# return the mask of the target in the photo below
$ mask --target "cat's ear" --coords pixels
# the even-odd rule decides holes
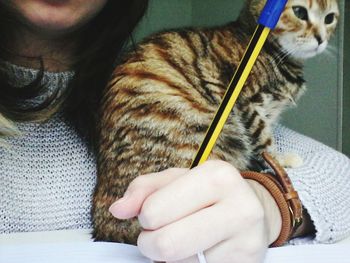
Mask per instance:
[[[243,7],[242,11],[240,13],[239,19],[243,25],[247,26],[250,28],[255,28],[256,26],[257,21],[261,13],[261,12],[265,5],[267,0],[246,0]]]
[[[267,0],[246,0],[245,2],[244,11],[247,12],[255,18],[255,20],[257,20],[261,13],[265,5]]]
[[[250,13],[257,19],[260,15],[267,1],[268,0],[246,0],[246,4],[248,8]]]

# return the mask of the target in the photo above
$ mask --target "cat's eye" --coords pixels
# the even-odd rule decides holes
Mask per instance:
[[[307,9],[301,6],[295,6],[293,7],[293,11],[295,15],[295,16],[302,20],[307,21],[308,19],[308,13]]]
[[[325,18],[325,24],[332,24],[334,22],[335,18],[335,14],[333,13],[328,14]]]

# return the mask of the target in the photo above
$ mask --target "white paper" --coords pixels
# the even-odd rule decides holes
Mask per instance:
[[[273,248],[269,249],[264,263],[350,263],[350,244],[333,244],[331,245],[305,245],[289,246],[278,248]]]
[[[110,243],[104,242],[91,242],[81,243],[74,242],[70,243],[58,243],[26,245],[2,245],[0,248],[0,263],[81,263],[150,263],[152,261],[142,256],[137,247],[123,244]]]
[[[104,242],[73,242],[69,243],[62,243],[10,245],[4,245],[0,246],[0,263],[91,263],[151,263],[152,261],[142,256],[137,247],[123,244],[110,243]],[[350,263],[350,244],[338,244],[334,245],[303,245],[269,249],[264,263]]]

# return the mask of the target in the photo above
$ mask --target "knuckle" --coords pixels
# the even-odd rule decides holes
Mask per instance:
[[[182,169],[180,168],[173,167],[166,169],[167,172],[171,174],[175,174],[179,173]]]
[[[129,183],[128,190],[135,190],[145,185],[146,185],[147,181],[148,181],[146,177],[146,176],[142,175],[144,176],[140,176],[136,177],[130,184]]]
[[[176,253],[175,249],[175,245],[172,238],[171,239],[170,235],[161,234],[157,236],[154,241],[154,248],[159,257],[165,260],[172,260],[177,253]]]
[[[252,240],[248,245],[247,243],[248,248],[250,245],[250,250],[246,253],[248,258],[251,259],[251,262],[261,262],[261,261],[264,257],[265,252],[267,248],[266,242],[263,241],[263,240],[255,238],[256,239],[252,239]]]
[[[248,223],[249,224],[257,224],[263,222],[265,218],[265,213],[263,208],[261,204],[258,200],[248,203],[245,210],[243,214],[244,218],[244,221]]]
[[[262,249],[266,246],[264,241],[263,243],[262,240],[259,238],[254,237],[256,238],[252,238],[249,240],[249,244],[247,244],[247,248],[250,248],[246,252],[249,256],[249,258],[256,258],[258,254],[260,254]]]
[[[254,234],[253,236],[251,235],[248,237],[242,238],[240,245],[240,250],[246,259],[250,259],[246,262],[261,262],[261,260],[264,256],[265,252],[267,248],[266,242],[263,236]]]
[[[209,173],[208,179],[209,179],[211,184],[220,188],[224,187],[222,186],[227,186],[231,187],[237,183],[237,179],[235,175],[235,174],[239,173],[238,172],[233,166],[226,162],[219,160],[210,160],[212,161],[208,161],[208,165],[207,169],[212,171],[215,172],[215,176],[213,176]]]
[[[139,222],[143,228],[147,229],[148,230],[154,230],[158,228],[159,226],[159,224],[157,218],[157,212],[155,206],[151,205],[150,202],[146,201],[145,202],[143,206],[138,217]]]
[[[165,170],[166,175],[170,176],[174,176],[175,178],[184,174],[184,173],[189,169],[185,168],[172,167]]]

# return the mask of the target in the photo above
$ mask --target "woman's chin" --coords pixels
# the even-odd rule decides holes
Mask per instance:
[[[34,31],[50,35],[60,34],[72,31],[85,23],[101,10],[107,1],[107,0],[52,0],[11,0],[12,6],[18,14],[20,19],[23,20],[24,24],[28,26]]]
[[[77,26],[77,24],[75,23],[69,23],[69,21],[65,20],[43,19],[39,19],[37,20],[31,20],[30,23],[30,27],[34,30],[48,36],[53,35],[59,35],[67,33],[74,30]]]
[[[68,32],[77,27],[79,23],[79,20],[74,18],[74,16],[60,13],[39,13],[34,12],[30,13],[27,13],[25,16],[26,23],[31,29],[48,35],[61,33],[62,34]]]

